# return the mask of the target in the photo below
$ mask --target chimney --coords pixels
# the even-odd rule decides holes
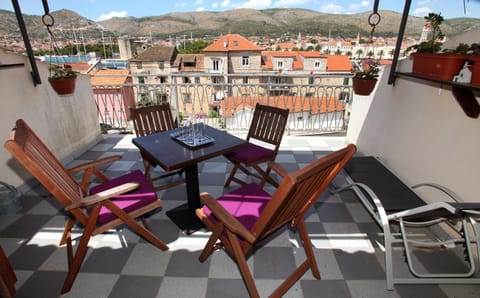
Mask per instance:
[[[223,44],[224,48],[227,48],[228,44],[227,45],[227,41],[228,40],[224,39]]]

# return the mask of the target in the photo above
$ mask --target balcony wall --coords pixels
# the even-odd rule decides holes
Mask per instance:
[[[376,88],[376,92],[369,97],[355,96],[353,103],[347,138],[350,142],[356,143],[363,154],[378,156],[402,179],[411,185],[421,182],[436,182],[449,188],[466,201],[478,201],[478,189],[476,185],[479,176],[480,162],[479,149],[480,143],[480,120],[467,117],[454,98],[449,88],[400,78],[396,79],[394,86],[387,84],[389,68],[387,68]],[[411,71],[411,59],[401,61],[398,70],[407,72]],[[428,201],[443,200],[444,196],[439,197],[439,193],[422,193]]]
[[[48,82],[48,64],[37,61],[42,83],[35,87],[32,80],[28,60],[25,56],[21,56],[0,50],[0,62],[3,64],[24,63],[22,67],[0,69],[0,85],[2,104],[0,115],[0,139],[2,146],[0,152],[0,180],[16,186],[22,185],[30,176],[17,162],[12,159],[11,155],[2,145],[6,142],[17,118],[23,118],[37,133],[60,159],[72,158],[92,144],[96,143],[101,136],[96,107],[88,76],[81,75],[77,77],[75,94],[67,96],[58,96]]]

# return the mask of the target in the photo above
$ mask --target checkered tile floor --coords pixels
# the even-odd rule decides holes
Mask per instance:
[[[186,202],[186,190],[183,184],[158,193],[164,203],[163,208],[151,216],[149,221],[155,234],[169,245],[170,250],[165,252],[154,247],[127,229],[114,231],[94,237],[89,244],[90,248],[85,261],[71,291],[63,296],[74,297],[247,297],[248,293],[235,264],[223,251],[216,252],[203,263],[198,262],[198,256],[208,237],[205,230],[186,236],[164,215],[166,211]],[[451,285],[447,286],[427,285],[406,285],[396,286],[394,291],[386,291],[382,245],[383,241],[379,229],[352,193],[346,192],[339,195],[324,193],[308,214],[307,224],[315,250],[315,254],[322,276],[322,280],[315,280],[309,271],[289,291],[285,297],[479,297],[480,286]],[[58,297],[66,274],[66,249],[58,245],[65,220],[59,204],[40,186],[22,197],[23,207],[22,213],[0,216],[0,242],[11,262],[18,278],[17,286],[17,297]],[[248,260],[261,297],[267,297],[294,268],[304,260],[304,251],[298,244],[299,239],[295,232],[285,228]],[[333,150],[343,147],[344,137],[285,137],[277,159],[288,171],[294,171]],[[134,169],[144,169],[139,153],[131,143],[132,135],[105,135],[104,140],[72,162],[68,166],[114,154],[120,154],[124,158],[105,169],[110,178]],[[206,191],[215,196],[238,187],[234,182],[227,190],[222,187],[226,174],[232,168],[223,157],[218,157],[199,164],[201,191]],[[402,257],[400,252],[396,263],[402,263]]]

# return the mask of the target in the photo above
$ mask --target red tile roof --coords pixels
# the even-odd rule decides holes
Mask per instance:
[[[68,63],[72,68],[73,71],[81,73],[85,73],[89,68],[91,66],[87,63],[89,62],[76,62],[72,63]]]
[[[269,96],[269,102],[275,102],[275,106],[289,109],[290,113],[296,113],[304,111],[310,111],[312,115],[342,111],[344,108],[344,103],[336,98],[296,96],[279,95],[281,96]],[[224,97],[221,103],[222,111],[222,116],[227,117],[232,117],[234,113],[246,107],[253,110],[257,102],[264,104],[266,104],[264,96],[259,96],[253,97],[249,96],[245,97],[234,96]]]
[[[207,47],[202,51],[207,52],[218,52],[239,51],[261,51],[261,48],[256,45],[240,35],[236,34],[228,34],[221,37],[216,41]]]
[[[91,76],[90,79],[92,85],[99,85],[110,84],[115,85],[124,84],[128,82],[128,74],[130,74],[129,70],[107,69],[103,69],[101,70],[92,70],[90,73]],[[120,76],[94,76],[96,75],[122,75]]]
[[[328,72],[341,71],[346,72],[344,71],[349,71],[352,69],[352,65],[349,57],[345,55],[327,55],[327,70]]]

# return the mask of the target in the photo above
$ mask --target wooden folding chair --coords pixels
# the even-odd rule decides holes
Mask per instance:
[[[17,277],[6,256],[0,244],[0,297],[10,298],[15,296],[16,292],[15,284],[17,280]]]
[[[268,162],[274,161],[278,152],[288,118],[289,110],[260,104],[257,102],[251,124],[246,139],[250,144],[237,150],[224,155],[229,160],[233,163],[234,166],[223,187],[228,187],[232,180],[242,185],[247,183],[234,176],[239,169],[246,174],[262,179],[262,186],[265,181],[277,187],[278,183],[269,176],[270,169],[263,170],[260,164]],[[247,166],[255,169],[257,173],[250,172]]]
[[[253,183],[243,186],[239,189],[215,199],[207,193],[202,193],[201,200],[206,205],[196,210],[196,214],[212,232],[208,241],[199,258],[201,262],[205,261],[214,250],[224,247],[237,264],[251,297],[259,297],[252,275],[247,265],[246,259],[252,252],[255,245],[263,240],[268,241],[267,237],[287,224],[297,228],[302,240],[307,259],[272,293],[271,297],[278,297],[284,294],[309,268],[315,278],[320,279],[320,275],[304,220],[304,215],[355,152],[357,148],[353,145],[349,145],[343,149],[332,153],[294,173],[288,174],[277,164],[269,162],[269,167],[278,172],[283,178],[275,193],[271,195],[266,192],[259,186]]]
[[[175,125],[169,103],[162,103],[164,104],[131,109],[131,117],[133,121],[135,132],[138,138],[144,136],[163,131],[171,130],[175,128]],[[158,165],[153,164],[146,158],[142,157],[145,169],[145,175],[152,183],[157,180],[163,179],[175,175],[183,175],[183,169],[181,170],[171,171],[152,177],[152,169]],[[174,186],[186,182],[182,177],[171,181],[155,185],[155,189],[159,190]]]
[[[93,236],[124,224],[128,226],[154,245],[163,250],[167,250],[168,246],[154,235],[150,230],[144,217],[148,213],[160,207],[162,203],[157,197],[154,188],[148,179],[138,170],[111,180],[101,173],[96,167],[117,158],[111,157],[96,161],[67,170],[42,141],[30,128],[24,121],[20,119],[13,130],[10,138],[3,146],[64,206],[65,210],[69,212],[60,245],[67,244],[67,249],[69,270],[61,292],[65,293],[70,291],[87,251],[89,239]],[[72,246],[71,231],[77,221],[84,226],[83,234],[74,255]],[[103,183],[91,188],[89,197],[84,195],[87,191],[87,185],[93,174]],[[72,174],[84,170],[84,176],[81,184],[77,183]],[[142,220],[144,227],[135,221],[139,216]]]

